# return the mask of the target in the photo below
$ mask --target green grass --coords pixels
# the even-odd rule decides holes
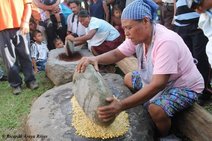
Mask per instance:
[[[33,91],[29,89],[24,85],[23,85],[21,94],[17,96],[12,95],[12,90],[9,85],[8,82],[0,82],[0,141],[4,140],[6,140],[2,138],[2,135],[7,135],[7,134],[11,135],[24,134],[24,124],[26,121],[27,115],[29,114],[31,106],[34,100],[42,94],[49,89],[53,87],[53,85],[48,79],[45,75],[45,71],[44,72],[36,74],[37,83],[38,82],[39,84],[39,88]]]

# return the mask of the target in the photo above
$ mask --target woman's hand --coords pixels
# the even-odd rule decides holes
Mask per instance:
[[[83,73],[88,65],[91,64],[93,65],[96,71],[99,71],[98,66],[98,60],[97,62],[96,57],[83,57],[79,62],[76,69],[77,69],[77,72],[82,73]]]
[[[121,101],[118,100],[114,98],[107,98],[106,101],[110,103],[108,106],[105,106],[99,107],[97,113],[98,113],[98,117],[103,121],[106,122],[111,120],[115,118],[122,110],[122,105]]]

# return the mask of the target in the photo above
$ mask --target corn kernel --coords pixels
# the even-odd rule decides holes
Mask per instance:
[[[128,130],[129,126],[128,114],[125,111],[120,113],[112,124],[108,126],[101,126],[96,124],[89,119],[86,115],[83,110],[78,103],[74,95],[71,100],[72,106],[72,124],[71,124],[76,130],[76,134],[83,136],[87,138],[100,138],[105,139],[117,137],[124,135]]]

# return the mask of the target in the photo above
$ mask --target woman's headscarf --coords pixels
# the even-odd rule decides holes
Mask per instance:
[[[140,20],[144,18],[144,17],[148,17],[151,20],[155,20],[156,16],[157,16],[157,12],[158,6],[153,0],[136,0],[131,3],[123,10],[122,14],[121,19],[138,20]]]

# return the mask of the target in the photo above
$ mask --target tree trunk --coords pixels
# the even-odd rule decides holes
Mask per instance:
[[[132,72],[133,70],[137,70],[137,59],[134,57],[128,57],[122,60],[117,63],[118,67],[121,69],[124,74],[129,73],[127,72]]]
[[[174,122],[174,126],[178,128],[182,133],[194,141],[211,141],[212,139],[212,115],[209,113],[204,109],[202,107],[195,103],[192,107],[185,111],[181,113],[179,114],[181,115],[177,115],[176,119],[172,122]]]

